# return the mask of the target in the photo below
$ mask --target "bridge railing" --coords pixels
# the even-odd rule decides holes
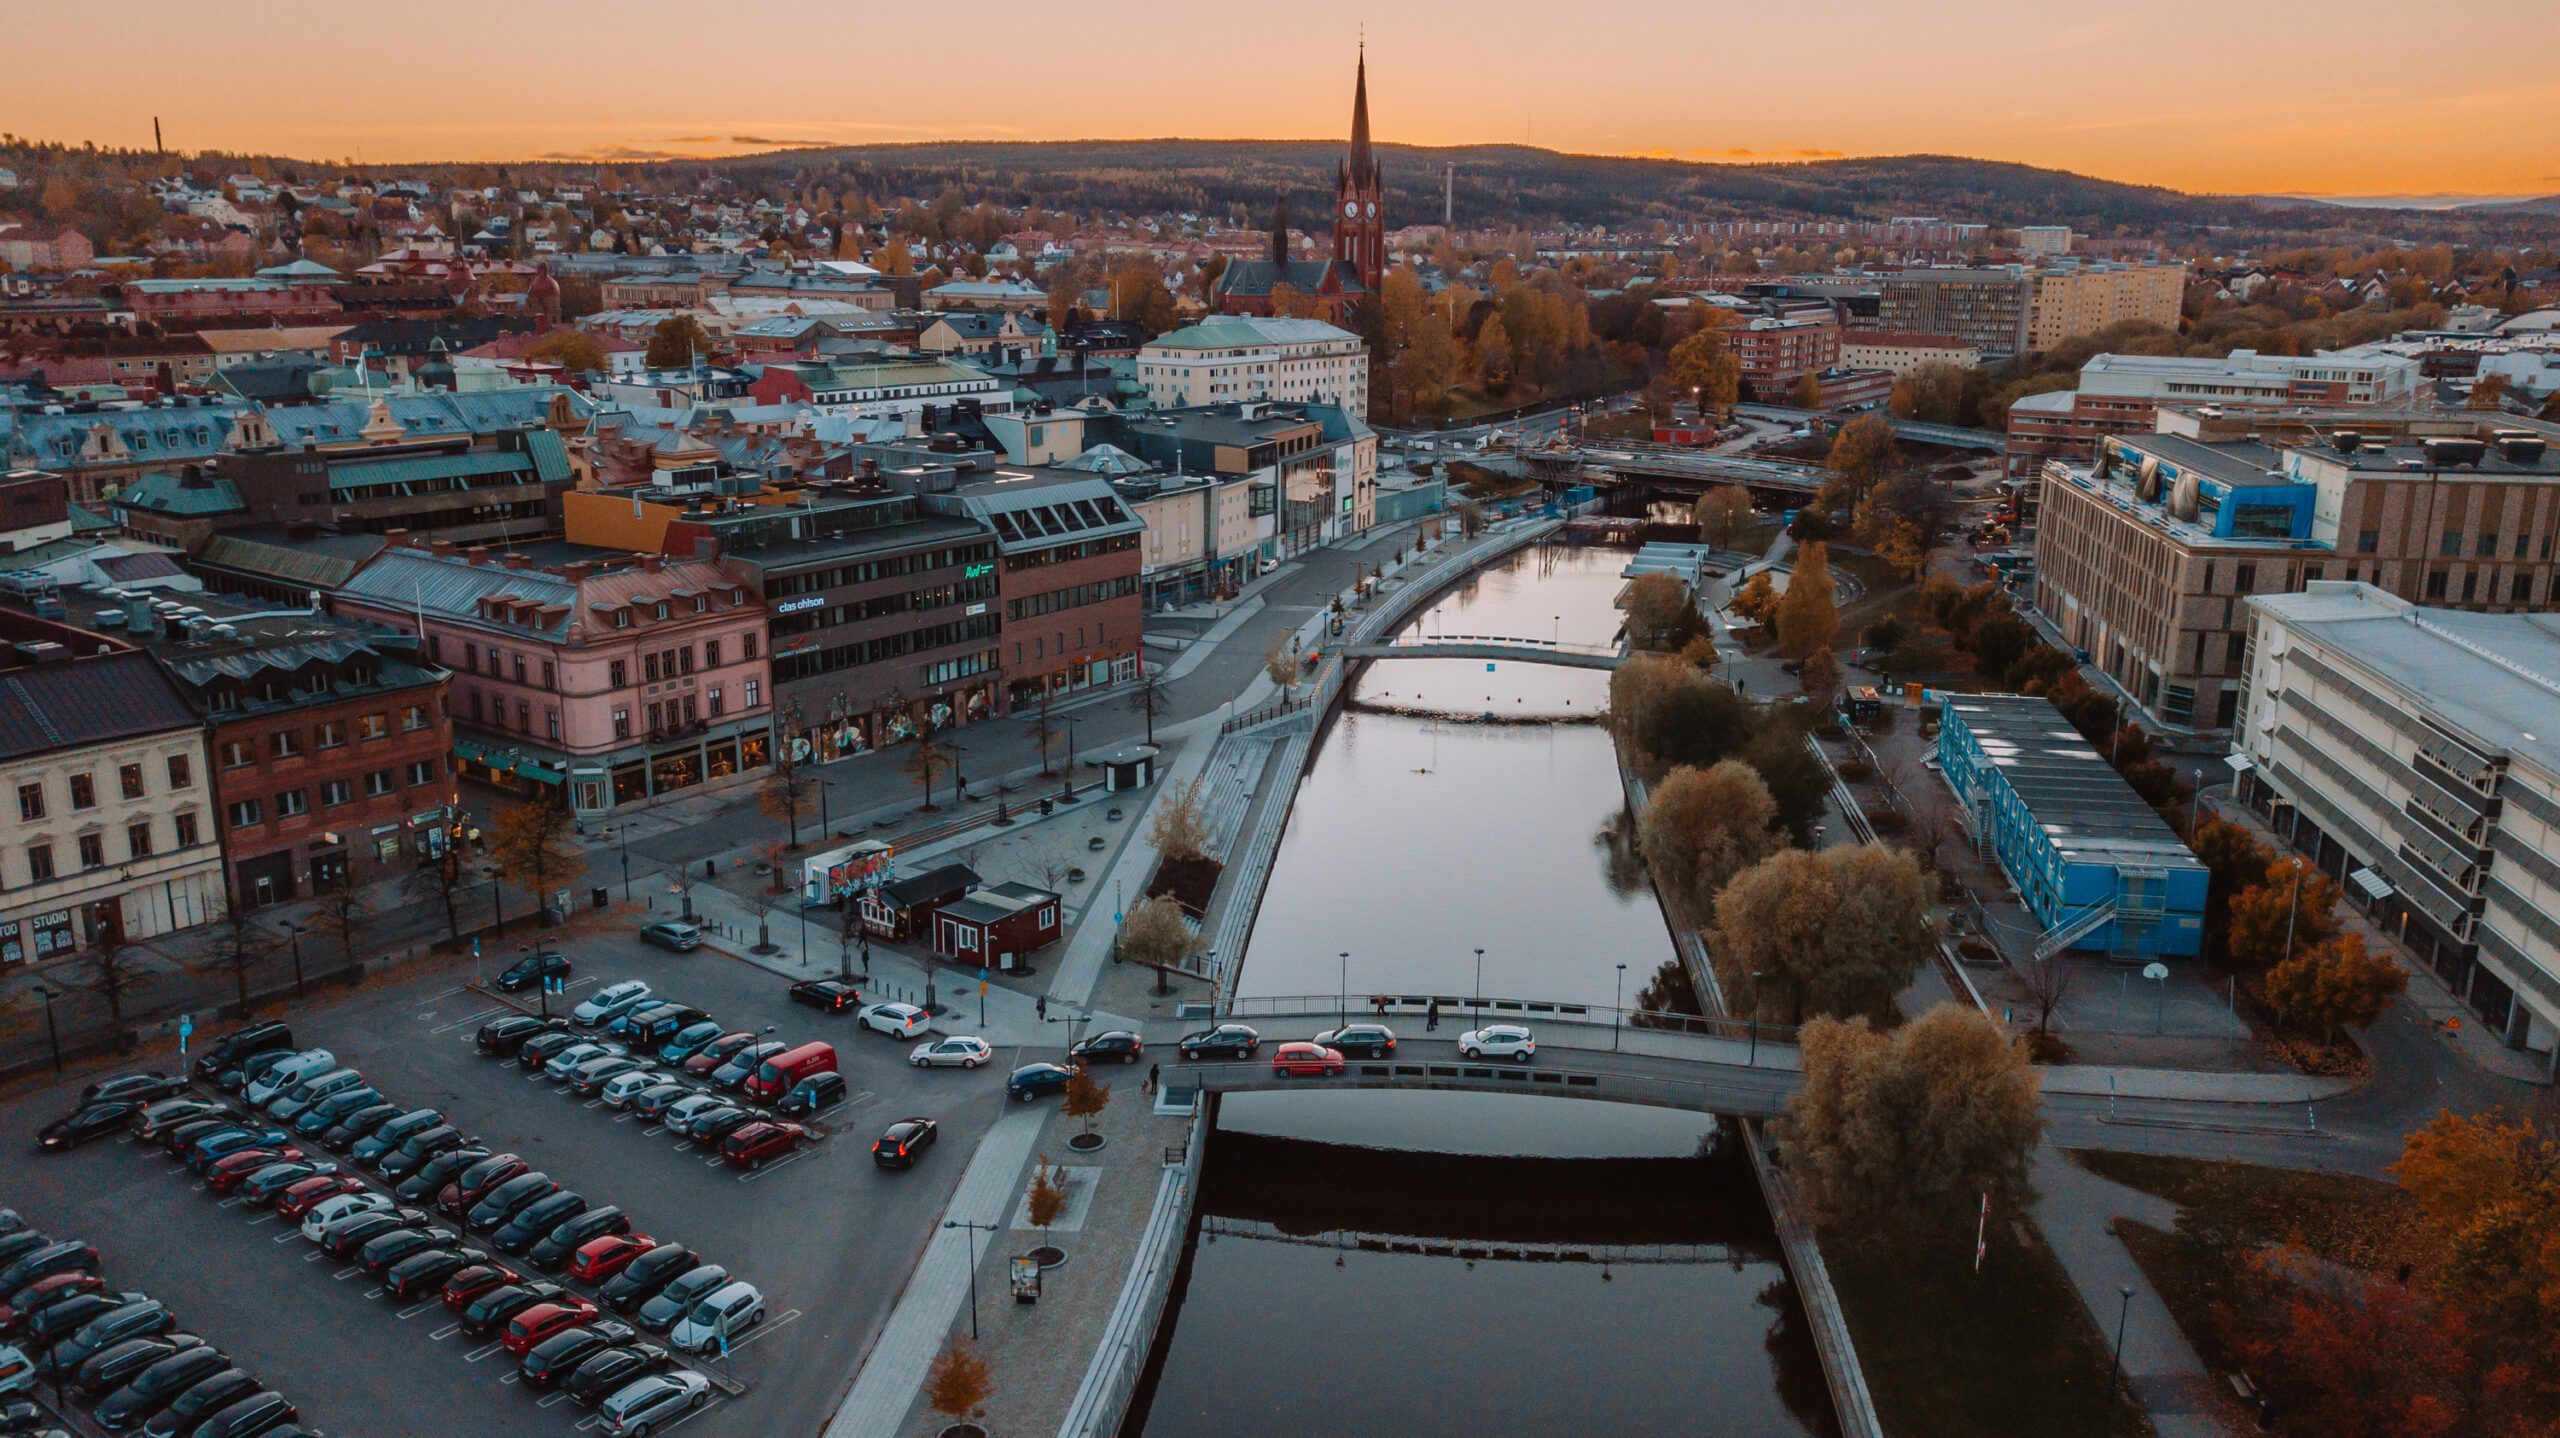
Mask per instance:
[[[1351,994],[1231,997],[1222,1006],[1220,1017],[1248,1021],[1254,1018],[1335,1018],[1347,1012],[1351,1020],[1426,1016],[1436,1001],[1444,1024],[1481,1026],[1486,1022],[1551,1023],[1674,1033],[1775,1045],[1795,1043],[1796,1027],[1724,1016],[1685,1015],[1649,1009],[1485,996],[1356,991]]]
[[[1616,646],[1565,642],[1559,640],[1517,636],[1403,632],[1396,634],[1377,647],[1420,648],[1451,646],[1493,646],[1536,650],[1564,654],[1615,656],[1621,652]]]
[[[1782,1113],[1799,1080],[1794,1071],[1741,1065],[1692,1065],[1685,1072],[1710,1075],[1697,1078],[1653,1068],[1567,1068],[1496,1061],[1353,1059],[1333,1078],[1283,1078],[1267,1063],[1180,1063],[1162,1066],[1162,1082],[1203,1092],[1258,1092],[1312,1090],[1328,1086],[1479,1090],[1615,1102],[1762,1118]]]

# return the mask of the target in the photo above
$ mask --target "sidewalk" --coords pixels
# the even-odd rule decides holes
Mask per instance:
[[[2151,1417],[2159,1438],[2223,1438],[2228,1431],[2214,1410],[2212,1378],[2113,1228],[2118,1217],[2173,1231],[2180,1211],[2173,1203],[2112,1183],[2070,1163],[2056,1149],[2045,1145],[2036,1151],[2032,1176],[2038,1192],[2033,1217],[2102,1334],[2112,1342],[2121,1319],[2123,1380]]]

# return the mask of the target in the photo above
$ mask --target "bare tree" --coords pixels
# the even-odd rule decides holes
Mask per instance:
[[[935,812],[938,808],[933,799],[933,787],[935,776],[950,763],[950,751],[940,741],[935,730],[925,729],[919,731],[901,766],[903,771],[916,778],[922,786],[925,797],[920,809],[924,812]]]
[[[538,912],[548,914],[550,897],[556,887],[570,883],[586,870],[586,858],[573,839],[572,823],[563,804],[535,798],[517,804],[499,815],[490,853],[502,878],[532,892]]]
[[[796,706],[786,718],[786,731],[771,747],[771,761],[759,795],[759,806],[768,817],[783,821],[787,827],[788,838],[784,851],[797,853],[802,847],[797,831],[800,814],[810,805],[817,782],[810,756],[803,753],[796,735],[798,716]]]
[[[314,933],[334,942],[341,954],[345,970],[352,975],[359,970],[358,951],[364,930],[374,916],[374,911],[343,873],[335,882],[323,887],[315,897],[317,902],[310,927]]]
[[[1907,840],[1925,870],[1935,873],[1941,869],[1944,847],[1955,838],[1960,828],[1954,809],[1945,799],[1933,792],[1928,792],[1914,804]]]
[[[1029,734],[1038,749],[1041,760],[1041,778],[1053,777],[1054,773],[1050,759],[1051,746],[1060,738],[1060,727],[1054,720],[1052,714],[1052,692],[1044,686],[1041,691],[1032,718]]]
[[[449,938],[459,939],[458,921],[459,895],[466,882],[458,844],[448,840],[441,853],[413,869],[403,881],[404,890],[421,899],[431,899],[439,903],[447,918]]]
[[[1152,666],[1146,666],[1129,696],[1130,707],[1144,716],[1146,725],[1146,744],[1155,744],[1154,723],[1170,709],[1170,697],[1162,674]]]
[[[146,984],[150,977],[116,925],[98,926],[95,943],[73,964],[58,970],[67,983],[97,996],[107,1004],[115,1040],[120,1050],[128,1046],[125,1016],[126,1001]]]
[[[199,972],[228,975],[234,984],[236,1005],[245,1017],[250,1008],[249,972],[275,949],[274,937],[256,924],[235,898],[226,905],[226,912],[213,923],[214,949],[191,965]]]
[[[2021,985],[2036,1016],[2035,1033],[2040,1036],[2049,1034],[2052,1017],[2067,1000],[2073,988],[2077,971],[2069,963],[2064,953],[2056,953],[2040,957],[2032,957],[2019,967]]]

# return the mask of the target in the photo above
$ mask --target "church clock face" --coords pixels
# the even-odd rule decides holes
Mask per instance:
[[[1356,201],[1345,201],[1343,211],[1346,218],[1356,218],[1360,208]]]
[[[1373,201],[1365,206],[1366,211],[1369,216],[1374,217],[1376,213],[1376,206]]]

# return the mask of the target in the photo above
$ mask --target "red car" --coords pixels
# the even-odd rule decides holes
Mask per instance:
[[[594,1303],[585,1299],[565,1295],[557,1299],[533,1305],[510,1318],[500,1341],[507,1352],[521,1358],[535,1346],[558,1333],[593,1318],[600,1311]]]
[[[504,1263],[491,1262],[471,1265],[457,1272],[448,1279],[442,1289],[442,1301],[449,1310],[459,1313],[476,1298],[490,1289],[506,1284],[522,1282],[524,1275],[513,1267]]]
[[[339,1194],[361,1191],[365,1186],[361,1180],[351,1174],[337,1173],[307,1177],[289,1186],[278,1195],[274,1207],[282,1218],[297,1223],[322,1201]]]
[[[617,1274],[634,1260],[657,1246],[654,1239],[646,1235],[625,1233],[605,1235],[592,1240],[577,1249],[570,1267],[570,1276],[592,1284],[599,1283]]]
[[[732,1133],[721,1144],[720,1155],[731,1167],[753,1169],[771,1158],[790,1153],[807,1137],[808,1131],[801,1125],[789,1122],[759,1120],[744,1125]]]
[[[737,1053],[756,1042],[758,1036],[751,1031],[736,1031],[722,1034],[683,1061],[681,1068],[684,1073],[698,1077],[710,1075]]]
[[[253,1173],[274,1163],[300,1159],[303,1155],[291,1149],[251,1148],[227,1155],[215,1162],[207,1172],[205,1178],[207,1188],[215,1194],[227,1194]]]
[[[516,1155],[506,1152],[475,1163],[442,1189],[436,1200],[437,1207],[448,1214],[460,1216],[502,1183],[530,1171],[530,1164]]]
[[[1274,1052],[1273,1069],[1274,1075],[1284,1078],[1307,1076],[1332,1076],[1344,1071],[1346,1061],[1342,1052],[1309,1042],[1291,1042],[1282,1045]]]

